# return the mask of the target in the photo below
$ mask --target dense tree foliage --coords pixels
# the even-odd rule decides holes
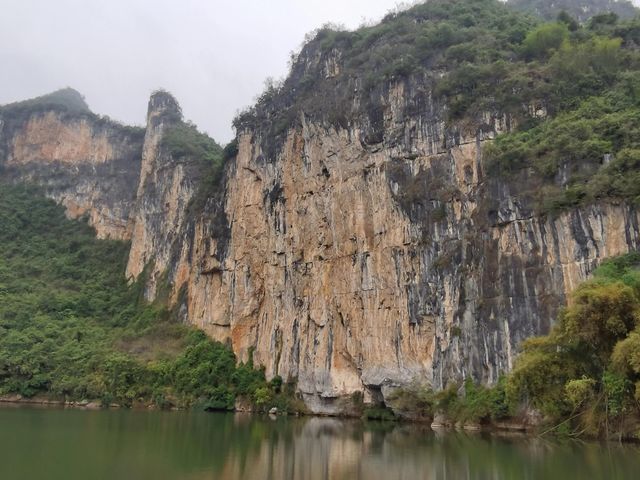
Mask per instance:
[[[513,370],[492,387],[478,386],[469,378],[462,385],[450,384],[445,390],[437,392],[427,387],[416,385],[396,390],[387,398],[388,406],[404,415],[426,417],[442,412],[451,421],[487,423],[518,417],[533,407],[544,416],[544,431],[569,435],[637,438],[640,421],[640,253],[631,253],[605,261],[595,272],[592,279],[581,284],[571,296],[568,306],[561,312],[555,326],[548,335],[529,339],[523,342]],[[376,418],[384,418],[383,412],[375,410]]]
[[[523,42],[523,53],[529,58],[543,58],[549,55],[549,53],[558,50],[567,39],[569,33],[568,28],[565,23],[561,22],[556,23],[542,24],[529,32],[526,36]]]
[[[532,13],[538,15],[547,20],[554,20],[560,13],[565,12],[581,22],[584,22],[597,15],[611,12],[622,18],[631,18],[638,15],[639,11],[634,6],[632,2],[628,0],[518,0],[507,0],[507,5],[522,11]]]
[[[199,405],[206,408],[231,409],[237,395],[245,396],[264,409],[275,405],[290,409],[291,387],[283,388],[281,379],[266,383],[263,373],[251,364],[239,364],[229,348],[173,320],[172,312],[159,305],[149,305],[142,301],[140,282],[128,286],[124,276],[128,247],[126,243],[108,240],[96,240],[94,231],[84,223],[66,219],[62,208],[45,199],[34,189],[0,184],[0,342],[0,394],[16,393],[26,397],[45,395],[68,400],[100,400],[105,404],[133,405],[138,402],[154,403],[161,407]]]
[[[556,421],[565,431],[578,434],[585,432],[593,435],[634,434],[640,409],[640,254],[634,253],[605,262],[596,272],[593,279],[582,284],[573,294],[568,306],[560,315],[557,324],[549,335],[524,341],[523,351],[508,379],[507,393],[513,403],[526,402],[543,412],[550,421]]]

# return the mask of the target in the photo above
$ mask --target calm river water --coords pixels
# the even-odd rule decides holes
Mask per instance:
[[[639,446],[574,442],[560,442],[538,439],[466,434],[453,432],[435,433],[425,426],[376,424],[321,418],[270,418],[242,415],[181,412],[91,411],[21,408],[0,408],[0,479],[13,480],[63,479],[67,480],[92,479],[143,480],[147,479],[298,480],[492,479],[640,479],[640,450]]]

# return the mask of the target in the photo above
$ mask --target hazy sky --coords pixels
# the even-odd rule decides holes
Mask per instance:
[[[46,0],[0,0],[0,105],[36,96],[67,86],[75,88],[84,95],[93,111],[127,123],[143,124],[149,93],[158,88],[165,88],[174,94],[181,104],[186,118],[192,120],[223,144],[232,138],[231,121],[237,110],[253,103],[254,97],[261,92],[266,77],[281,77],[286,73],[289,52],[298,50],[306,33],[330,21],[354,28],[365,20],[379,19],[398,4],[396,0]]]

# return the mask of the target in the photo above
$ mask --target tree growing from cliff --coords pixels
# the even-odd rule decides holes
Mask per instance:
[[[605,262],[596,272],[593,279],[584,283],[574,292],[566,309],[560,314],[558,323],[549,335],[526,340],[513,371],[508,378],[507,393],[514,403],[525,402],[542,411],[550,421],[569,421],[575,428],[574,433],[586,432],[593,435],[609,435],[614,431],[628,434],[638,420],[640,392],[640,283],[640,255],[635,253]]]

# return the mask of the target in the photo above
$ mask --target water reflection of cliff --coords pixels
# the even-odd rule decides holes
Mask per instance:
[[[572,442],[551,442],[535,438],[511,438],[431,431],[427,426],[369,423],[323,418],[278,418],[274,420],[265,417],[191,412],[80,411],[22,409],[0,409],[0,479],[27,479],[78,480],[82,479],[195,480],[415,480],[429,479],[466,480],[557,479],[614,479],[637,478],[640,470],[640,451],[637,446],[606,445]]]
[[[406,425],[364,425],[358,421],[348,422],[330,418],[284,419],[265,423],[250,417],[235,417],[235,431],[251,431],[248,448],[239,451],[234,448],[229,450],[221,472],[214,477],[202,477],[227,480],[306,480],[473,479],[567,478],[583,472],[591,478],[606,478],[612,467],[624,470],[623,456],[618,459],[622,463],[616,466],[612,457],[603,455],[598,445],[573,444],[557,445],[540,439],[466,435],[453,432],[436,433],[426,426]]]

